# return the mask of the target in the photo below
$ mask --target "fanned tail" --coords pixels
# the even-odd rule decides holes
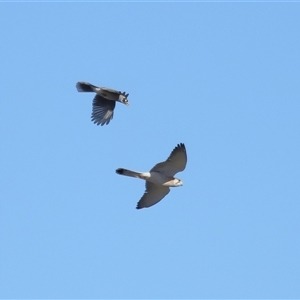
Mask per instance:
[[[80,92],[95,92],[95,88],[97,88],[97,87],[87,82],[77,82],[76,87],[79,93]]]

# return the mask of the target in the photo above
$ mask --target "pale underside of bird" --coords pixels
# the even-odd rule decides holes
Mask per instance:
[[[116,173],[118,174],[142,179],[146,181],[146,190],[144,194],[137,204],[137,209],[145,208],[152,206],[157,203],[165,197],[170,191],[170,187],[175,187],[182,186],[183,182],[179,179],[173,177],[175,174],[184,170],[186,166],[187,160],[187,155],[185,146],[182,142],[175,147],[166,161],[157,164],[148,172],[139,172],[126,169],[122,168],[117,168]]]
[[[98,87],[91,84],[87,82],[77,82],[76,87],[79,92],[95,92],[96,94],[93,100],[92,111],[91,119],[95,124],[103,126],[104,124],[108,124],[113,118],[116,102],[119,102],[129,106],[128,98],[129,94],[125,92],[121,92],[113,89],[102,87]]]

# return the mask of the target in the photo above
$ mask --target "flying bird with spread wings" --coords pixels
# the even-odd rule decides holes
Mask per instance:
[[[102,126],[109,123],[113,118],[114,111],[116,102],[119,102],[129,106],[128,98],[129,94],[125,92],[121,92],[113,89],[102,87],[98,87],[91,84],[87,82],[77,82],[76,87],[79,92],[95,92],[96,94],[93,100],[93,106],[91,118],[94,123]]]
[[[164,198],[170,191],[170,187],[175,187],[182,186],[183,183],[180,179],[174,178],[175,174],[184,170],[186,166],[187,160],[187,155],[185,146],[182,142],[175,147],[166,161],[157,164],[148,172],[138,172],[122,168],[118,168],[116,171],[117,174],[132,177],[140,178],[146,181],[146,190],[144,194],[137,204],[137,209],[147,208],[154,205]]]

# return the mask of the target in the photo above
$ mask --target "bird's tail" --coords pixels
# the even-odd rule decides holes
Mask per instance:
[[[79,93],[80,92],[94,92],[97,87],[87,82],[77,82],[76,87]]]
[[[116,171],[117,174],[122,175],[133,177],[141,178],[140,177],[140,175],[143,173],[133,171],[131,170],[126,169],[122,168],[118,168]]]

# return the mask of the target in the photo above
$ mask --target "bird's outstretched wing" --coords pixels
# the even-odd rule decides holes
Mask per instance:
[[[146,184],[146,190],[144,194],[137,204],[137,209],[146,208],[154,205],[164,198],[170,191],[170,188],[168,187],[163,186],[159,186],[147,181]]]
[[[153,171],[160,172],[168,176],[174,176],[175,174],[184,170],[186,166],[187,160],[187,155],[185,146],[182,142],[175,147],[166,161],[157,164],[149,171]]]
[[[92,120],[95,124],[103,126],[105,124],[109,124],[109,123],[111,119],[112,121],[113,117],[114,110],[116,103],[115,101],[108,100],[101,96],[97,94],[94,98],[93,100],[92,117],[91,115]]]

